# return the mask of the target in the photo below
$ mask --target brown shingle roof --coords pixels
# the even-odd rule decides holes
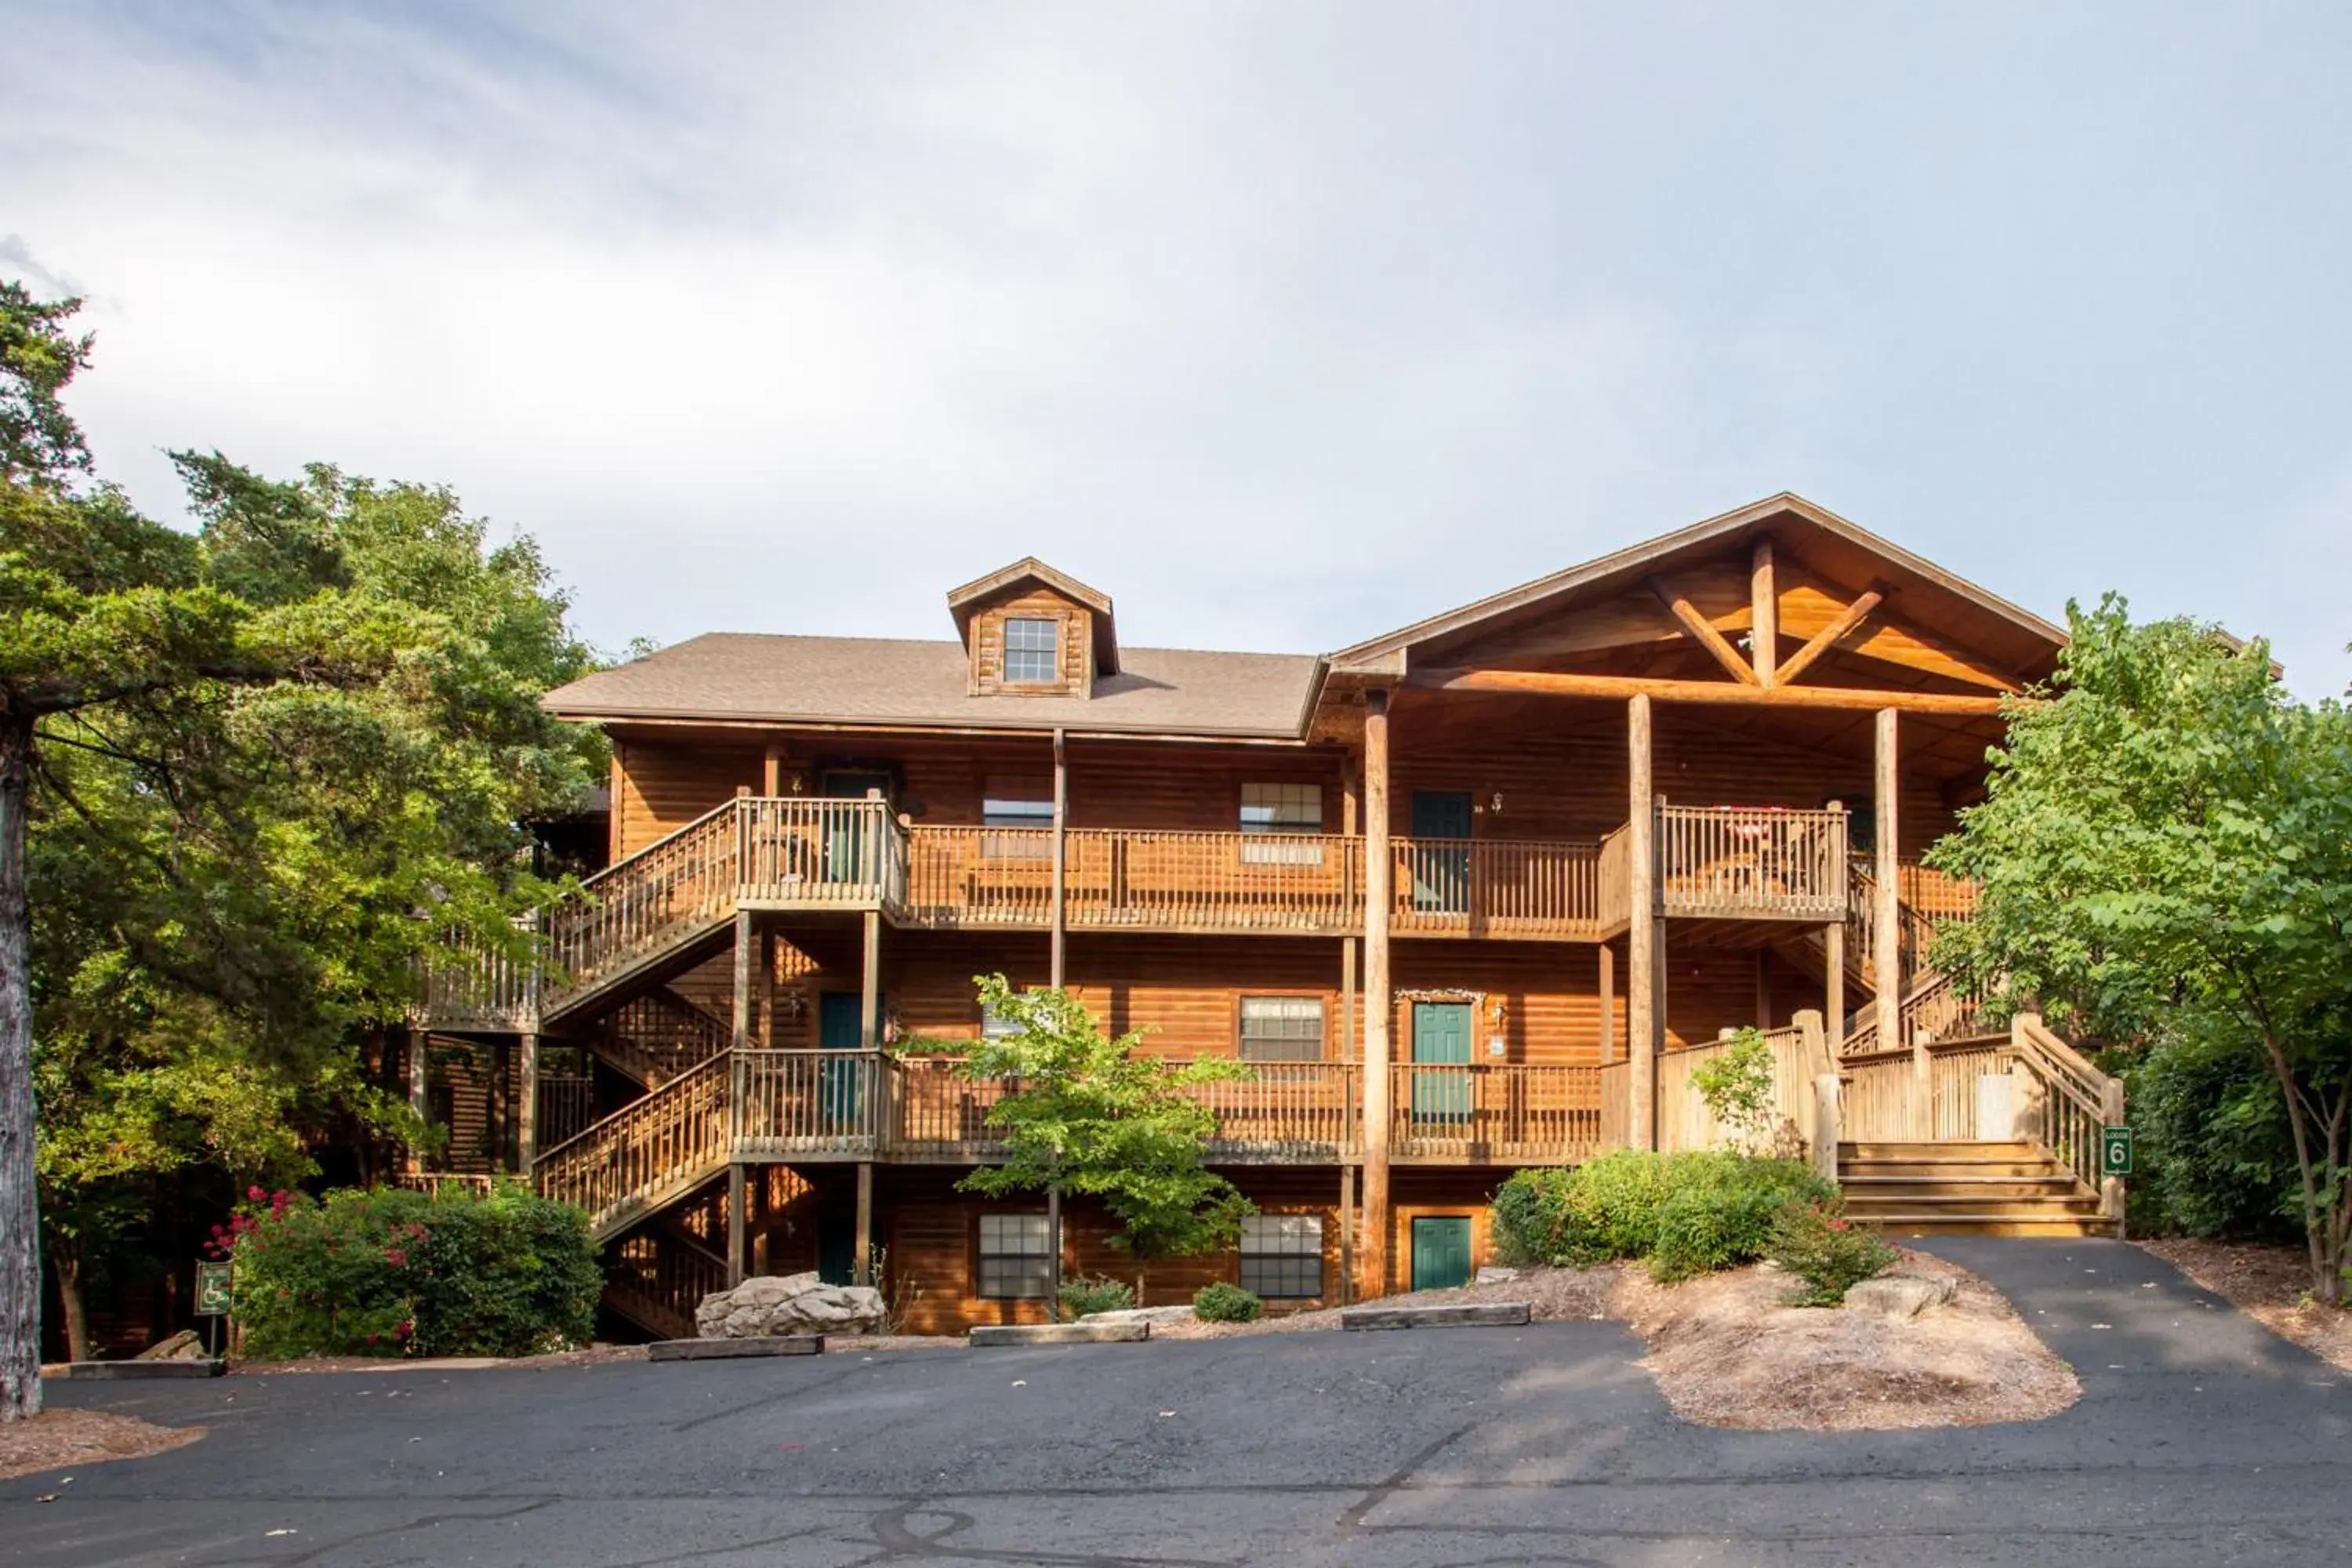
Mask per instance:
[[[1303,735],[1321,663],[1308,656],[1145,648],[1124,649],[1119,673],[1096,678],[1092,698],[968,694],[969,661],[956,642],[722,633],[705,635],[561,688],[542,700],[547,710],[567,719],[858,723],[888,725],[1150,732],[1291,739]]]

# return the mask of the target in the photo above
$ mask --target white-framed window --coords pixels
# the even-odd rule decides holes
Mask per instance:
[[[1019,830],[982,835],[980,852],[984,859],[1050,860],[1052,854],[1053,800],[1051,780],[992,776],[984,782],[982,807],[982,825],[988,828]]]
[[[1013,1037],[1022,1032],[1022,1026],[1018,1020],[993,1005],[984,1003],[982,1006],[982,1039],[988,1041],[994,1041]]]
[[[1242,785],[1240,829],[1244,836],[1319,835],[1323,826],[1321,785],[1312,783],[1254,783]],[[1276,838],[1267,842],[1244,842],[1240,848],[1243,862],[1252,864],[1319,865],[1322,861],[1321,844]]]
[[[1054,618],[1030,617],[1008,617],[1003,624],[1003,678],[1008,683],[1049,684],[1060,681],[1060,620]]]
[[[1051,1282],[1051,1244],[1045,1214],[992,1214],[979,1217],[979,1296],[990,1299],[1041,1299],[1046,1295]]]
[[[1322,1059],[1325,1037],[1324,1004],[1320,998],[1309,996],[1244,996],[1240,1002],[1239,1057],[1253,1061],[1314,1061]]]
[[[1318,1215],[1257,1215],[1244,1219],[1240,1241],[1240,1287],[1268,1300],[1318,1298],[1323,1293],[1323,1221]]]

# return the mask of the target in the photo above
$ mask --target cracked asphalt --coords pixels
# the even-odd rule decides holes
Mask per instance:
[[[1827,1435],[1735,1433],[1679,1424],[1638,1367],[1639,1342],[1615,1323],[978,1352],[856,1353],[759,1362],[239,1378],[192,1384],[57,1385],[51,1400],[210,1428],[204,1442],[152,1458],[0,1482],[0,1560],[21,1564],[528,1564],[819,1568],[889,1564],[1228,1565],[1606,1563],[2206,1564],[2343,1561],[2352,1554],[2352,1378],[2278,1340],[2150,1257],[2116,1243],[1966,1239],[1932,1247],[2000,1285],[2085,1384],[2082,1403],[2049,1422],[1949,1431]]]

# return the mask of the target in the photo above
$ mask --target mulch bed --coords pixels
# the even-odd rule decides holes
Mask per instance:
[[[0,1424],[0,1479],[152,1455],[190,1444],[205,1435],[203,1427],[166,1427],[131,1417],[84,1409],[50,1409],[28,1419]],[[52,1500],[58,1493],[48,1493],[35,1500]],[[69,1484],[70,1477],[60,1479],[59,1486]]]
[[[2300,1247],[2285,1244],[2170,1238],[2137,1242],[2137,1246],[2178,1268],[2200,1286],[2220,1295],[2278,1335],[2309,1350],[2343,1370],[2352,1373],[2352,1310],[2322,1306],[2309,1300],[2312,1279],[2307,1253]]]

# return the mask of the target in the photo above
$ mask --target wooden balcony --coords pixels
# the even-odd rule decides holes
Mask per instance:
[[[1685,918],[1796,920],[1827,923],[1845,918],[1848,894],[1846,813],[1834,811],[1660,804],[1657,812],[1659,912]]]

